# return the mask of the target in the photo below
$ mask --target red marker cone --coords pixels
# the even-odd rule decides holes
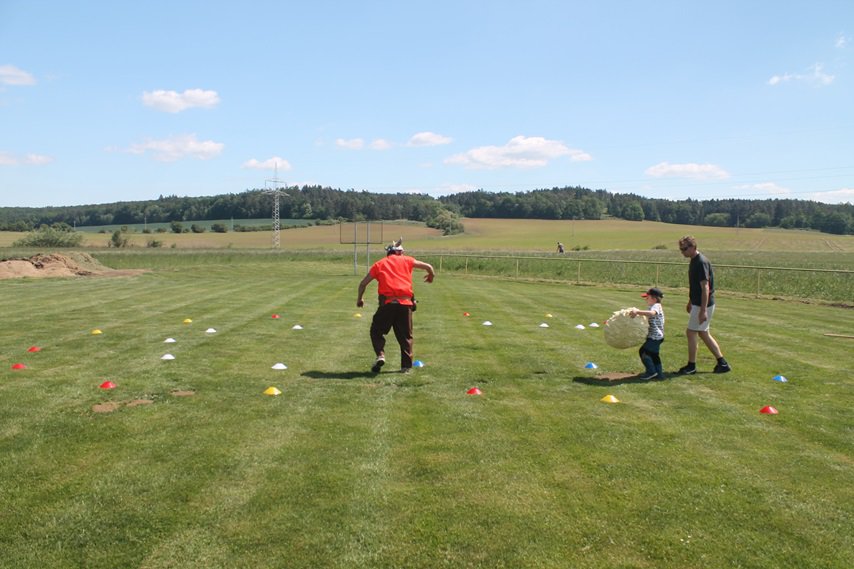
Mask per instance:
[[[31,353],[37,352],[41,351],[41,348],[36,346],[31,346],[27,351]]]
[[[777,414],[779,413],[777,409],[775,407],[771,406],[766,406],[761,409],[760,408],[760,413],[765,414]]]
[[[25,364],[21,363],[16,363],[11,366],[13,370],[20,370],[27,369],[27,367]]]
[[[273,319],[279,319],[280,317],[280,315],[278,314],[274,314],[270,317]]]
[[[462,314],[466,317],[470,316],[470,313],[469,312],[465,312]]]
[[[109,389],[113,389],[117,387],[117,385],[111,381],[104,381],[99,387],[106,390]]]
[[[480,389],[476,387],[473,387],[467,391],[467,394],[472,395],[481,395],[482,393]]]

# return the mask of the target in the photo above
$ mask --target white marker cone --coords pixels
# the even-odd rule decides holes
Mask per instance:
[[[581,324],[579,324],[574,327],[579,330],[584,330],[585,328],[585,326]]]
[[[593,322],[589,324],[589,327],[594,328],[598,328],[600,325],[597,323],[595,322]]]
[[[301,325],[297,324],[292,327],[293,330],[301,330],[304,328]]]
[[[208,328],[205,333],[212,334],[217,332],[216,329],[212,328]]]
[[[176,343],[176,341],[175,339],[170,337],[170,338],[165,339],[163,343]]]
[[[166,354],[161,357],[161,360],[174,360],[175,358],[176,357],[171,354]]]
[[[539,324],[539,327],[544,328],[549,328],[549,325],[547,323],[543,322],[544,323]]]
[[[277,363],[271,367],[273,368],[271,369],[278,370],[283,370],[287,369],[287,366],[285,364],[281,363]]]
[[[484,321],[482,325],[487,326],[491,326],[493,325],[491,321]]]

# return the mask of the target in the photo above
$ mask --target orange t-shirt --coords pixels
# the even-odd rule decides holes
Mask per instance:
[[[378,281],[378,294],[387,297],[392,297],[403,305],[412,305],[413,288],[412,283],[412,274],[415,258],[404,255],[391,254],[376,262],[368,273]]]

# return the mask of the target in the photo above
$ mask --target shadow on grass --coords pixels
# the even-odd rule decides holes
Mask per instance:
[[[656,383],[662,380],[645,380],[636,374],[620,374],[622,377],[594,376],[577,376],[573,378],[573,382],[596,386],[605,387],[627,384],[637,384]]]
[[[404,374],[398,371],[394,371],[379,373],[368,371],[327,372],[314,370],[302,372],[302,376],[314,379],[341,380],[349,380],[368,379],[383,380],[378,384],[384,384],[400,388],[421,387],[432,383],[427,378],[421,377],[416,377],[415,373]]]
[[[347,380],[369,378],[376,378],[379,374],[369,371],[371,370],[357,371],[328,372],[313,370],[305,371],[300,375],[314,379],[328,379]]]

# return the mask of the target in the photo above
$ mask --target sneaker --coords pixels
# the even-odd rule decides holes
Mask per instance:
[[[695,364],[689,364],[685,366],[684,366],[677,371],[681,375],[692,375],[696,373],[696,368]]]
[[[728,363],[724,362],[726,363],[720,363],[716,365],[713,371],[713,372],[717,374],[730,372],[731,368]]]
[[[657,379],[658,377],[658,373],[654,371],[652,372],[646,372],[642,373],[639,377],[639,379],[644,380],[648,380]]]
[[[385,359],[384,355],[379,355],[381,356],[378,356],[374,364],[370,370],[374,373],[379,373],[381,368],[382,368],[385,363]]]

